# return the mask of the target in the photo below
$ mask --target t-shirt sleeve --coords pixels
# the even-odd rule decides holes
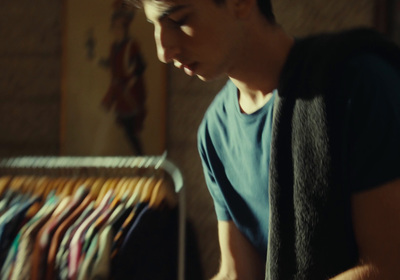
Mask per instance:
[[[348,101],[348,142],[346,154],[348,181],[352,191],[356,192],[376,187],[400,177],[400,80],[399,73],[392,65],[381,58],[371,54],[361,54],[351,60],[344,72],[347,82],[347,86],[351,93],[351,97]]]
[[[222,164],[216,153],[215,148],[210,138],[210,135],[207,128],[206,121],[203,121],[199,128],[198,133],[198,149],[202,164],[205,180],[210,193],[213,199],[216,214],[218,221],[224,221],[231,220],[231,217],[227,208],[225,200],[220,186],[218,180],[217,172],[223,172]]]

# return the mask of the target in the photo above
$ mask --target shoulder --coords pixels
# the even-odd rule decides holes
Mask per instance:
[[[329,90],[337,85],[337,77],[340,76],[344,69],[350,66],[356,61],[352,60],[361,54],[370,54],[385,61],[390,61],[390,65],[400,65],[400,49],[395,43],[376,31],[366,28],[359,28],[345,31],[318,34],[302,38],[297,39],[288,57],[281,75],[280,84],[281,89],[292,91],[296,89],[301,88],[308,90],[311,88]]]
[[[349,30],[323,33],[313,35],[297,39],[288,57],[289,63],[292,59],[296,63],[302,62],[300,65],[309,69],[315,69],[320,70],[320,67],[324,67],[324,69],[329,69],[336,65],[340,65],[345,62],[350,58],[359,53],[367,52],[376,54],[385,58],[400,61],[400,54],[399,47],[393,42],[380,33],[372,29],[363,28]]]
[[[293,48],[296,52],[309,53],[309,55],[320,56],[324,56],[328,53],[335,57],[346,55],[350,55],[355,52],[366,51],[380,52],[385,53],[388,51],[398,49],[395,43],[384,35],[370,28],[357,28],[355,29],[343,30],[339,31],[314,34],[306,37],[298,38]]]
[[[396,130],[400,129],[400,114],[398,108],[400,108],[400,64],[386,58],[378,54],[370,52],[364,52],[356,55],[347,60],[342,69],[342,74],[338,79],[339,89],[345,93],[348,98],[348,105],[349,115],[353,120],[355,130],[359,130],[362,124],[367,124],[370,129],[374,128],[381,132],[383,128],[388,128],[389,123],[397,126]]]
[[[229,116],[234,110],[234,104],[235,92],[236,88],[234,84],[229,80],[228,80],[225,85],[216,96],[206,111],[203,118],[198,130],[198,140],[204,141],[204,137],[212,135],[222,130],[226,127]]]
[[[372,188],[400,176],[398,165],[398,159],[400,155],[400,149],[398,144],[400,140],[400,92],[400,73],[399,66],[392,61],[374,53],[361,53],[348,60],[342,76],[342,90],[348,92],[349,100],[347,108],[347,118],[348,148],[347,159],[349,170],[348,179],[353,190],[357,191]]]
[[[340,79],[342,83],[342,88],[348,87],[354,97],[358,95],[358,97],[376,105],[383,102],[383,103],[394,102],[399,106],[400,78],[400,61],[393,60],[374,52],[361,52],[349,58],[343,65]]]

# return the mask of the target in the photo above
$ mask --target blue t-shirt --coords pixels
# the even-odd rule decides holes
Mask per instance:
[[[216,97],[207,111],[204,119],[199,129],[198,138],[199,149],[203,164],[207,185],[213,198],[218,220],[233,220],[238,228],[251,242],[265,259],[268,239],[268,191],[269,169],[273,106],[276,93],[274,92],[272,98],[259,110],[251,114],[242,114],[238,102],[237,87],[229,80],[226,85]]]
[[[207,185],[213,198],[218,220],[232,220],[265,259],[268,240],[268,223],[269,217],[268,184],[273,105],[275,96],[262,108],[253,114],[247,115],[241,113],[238,102],[237,87],[230,80],[216,97],[208,109],[198,131],[198,143]],[[347,127],[342,128],[347,131],[348,139],[346,145],[342,147],[345,156],[343,164],[346,169],[348,189],[354,193],[378,186],[400,177],[400,75],[388,62],[374,55],[364,53],[352,58],[338,76],[339,90],[347,91],[349,98]]]
[[[349,139],[346,147],[344,147],[345,160],[344,164],[347,169],[347,177],[348,186],[352,192],[358,192],[378,186],[400,177],[400,73],[387,61],[375,55],[363,53],[352,58],[343,72],[343,77],[340,78],[343,90],[349,90],[347,134]]]

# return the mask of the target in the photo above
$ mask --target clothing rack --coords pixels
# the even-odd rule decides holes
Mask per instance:
[[[184,280],[185,270],[185,223],[186,219],[185,200],[185,192],[182,174],[176,165],[167,159],[165,152],[163,155],[151,156],[27,156],[13,157],[0,159],[0,175],[37,175],[60,176],[94,176],[98,175],[105,176],[129,176],[151,174],[151,172],[161,173],[169,178],[173,182],[174,190],[178,197],[179,210],[178,233],[178,265],[177,272],[178,280]]]

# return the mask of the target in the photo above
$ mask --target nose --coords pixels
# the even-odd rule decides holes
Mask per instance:
[[[154,34],[157,50],[157,54],[160,61],[164,63],[168,63],[172,61],[176,56],[179,52],[179,48],[178,47],[179,43],[177,40],[178,38],[174,31],[167,28],[161,27],[163,26],[157,25],[154,30]]]

